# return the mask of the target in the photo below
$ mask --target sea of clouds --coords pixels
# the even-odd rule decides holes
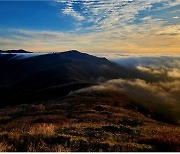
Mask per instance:
[[[137,72],[137,75],[130,79],[116,79],[108,81],[97,86],[93,86],[85,90],[111,90],[127,94],[131,98],[135,100],[141,105],[161,115],[173,123],[180,124],[180,54],[172,54],[167,55],[163,54],[143,54],[145,55],[139,54],[125,54],[107,55],[98,55],[101,56],[106,57],[110,60],[132,71]]]

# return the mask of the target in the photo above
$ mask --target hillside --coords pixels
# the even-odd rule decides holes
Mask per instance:
[[[116,64],[111,62],[104,58],[100,58],[83,53],[74,50],[70,51],[61,53],[48,54],[40,55],[24,59],[19,59],[11,58],[15,55],[11,54],[0,54],[0,68],[1,72],[0,77],[0,106],[12,105],[19,103],[36,101],[36,100],[48,99],[48,94],[50,94],[49,98],[50,97],[63,96],[67,95],[71,91],[73,91],[85,87],[106,81],[106,80],[113,79],[121,77],[124,78],[130,76],[130,74],[125,68],[121,67]],[[55,90],[52,89],[55,88]]]
[[[177,126],[156,121],[149,116],[142,114],[142,108],[140,108],[127,98],[124,94],[118,95],[112,91],[92,91],[88,93],[76,93],[62,99],[54,99],[50,101],[44,101],[34,104],[26,104],[0,109],[0,151],[45,152],[67,152],[71,151],[78,152],[86,152],[90,151],[101,152],[118,152],[122,151],[127,152],[137,151],[141,152],[166,151],[179,151],[180,143],[180,128]]]

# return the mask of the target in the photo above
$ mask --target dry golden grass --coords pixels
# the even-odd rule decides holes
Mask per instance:
[[[33,141],[29,143],[27,148],[27,152],[41,152],[46,151],[46,152],[50,151],[50,149],[46,143],[42,140],[39,140],[38,143],[33,142]]]
[[[6,152],[13,151],[13,146],[12,145],[8,145],[8,143],[6,142],[0,142],[0,152]]]
[[[55,133],[55,129],[58,127],[52,124],[37,124],[32,126],[31,126],[28,132],[30,135],[39,135],[40,134],[46,136],[53,136]]]
[[[55,145],[52,150],[52,152],[71,152],[71,149],[67,148],[62,145]]]
[[[0,151],[33,152],[67,152],[72,151],[79,152],[84,151],[98,152],[141,151],[179,151],[180,143],[179,139],[180,127],[177,126],[156,121],[156,120],[146,116],[134,108],[129,106],[128,102],[118,97],[118,98],[94,96],[79,96],[69,97],[63,100],[58,101],[48,102],[44,105],[42,103],[34,105],[23,105],[5,109],[0,109],[0,114],[2,118],[0,118]]]

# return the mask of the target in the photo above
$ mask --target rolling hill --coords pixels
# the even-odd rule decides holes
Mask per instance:
[[[25,102],[29,102],[63,96],[67,95],[69,92],[92,85],[100,83],[110,79],[120,78],[127,78],[132,76],[124,67],[119,66],[115,63],[111,62],[105,58],[100,58],[73,50],[67,52],[38,55],[33,57],[25,58],[18,59],[18,54],[0,54],[0,68],[1,72],[0,77],[0,106],[3,106],[17,104]]]

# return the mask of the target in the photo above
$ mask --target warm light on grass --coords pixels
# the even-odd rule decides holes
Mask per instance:
[[[38,125],[33,125],[30,129],[28,133],[31,135],[37,135],[41,134],[45,136],[51,136],[55,134],[55,132],[56,126],[52,124],[36,124]]]

